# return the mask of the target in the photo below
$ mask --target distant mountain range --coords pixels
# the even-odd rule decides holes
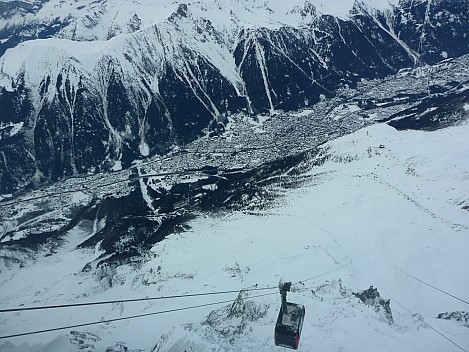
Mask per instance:
[[[136,161],[167,152],[175,145],[183,145],[204,135],[222,132],[231,114],[272,114],[277,111],[294,111],[313,106],[322,99],[334,97],[339,88],[354,87],[363,79],[383,78],[404,68],[423,66],[469,53],[469,8],[467,0],[407,1],[374,10],[368,3],[355,1],[347,17],[321,13],[320,2],[303,1],[282,6],[259,1],[228,1],[171,2],[130,4],[125,1],[15,1],[2,1],[0,11],[0,192],[7,193],[69,176],[126,168]]]

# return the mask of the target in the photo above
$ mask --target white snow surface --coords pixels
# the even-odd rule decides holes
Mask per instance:
[[[107,39],[111,35],[125,34],[130,32],[129,26],[134,16],[138,17],[141,29],[163,22],[177,10],[179,4],[187,4],[190,12],[194,15],[209,19],[218,30],[224,28],[229,31],[235,19],[237,25],[248,28],[263,27],[275,28],[283,24],[298,26],[303,20],[298,11],[312,4],[316,8],[317,14],[329,14],[346,19],[356,0],[348,0],[333,1],[327,0],[184,0],[50,0],[45,2],[36,14],[28,13],[19,13],[8,19],[0,19],[0,29],[26,23],[42,22],[52,24],[54,20],[59,19],[70,23],[58,33],[59,37],[87,41]],[[370,8],[383,10],[397,4],[399,0],[357,0]]]
[[[24,124],[24,122],[15,123],[9,122],[11,123],[2,123],[4,122],[0,123],[0,131],[7,129],[9,130],[9,136],[11,137],[15,135],[20,131]],[[0,141],[2,137],[0,135]]]
[[[153,247],[150,255],[135,266],[120,266],[115,271],[104,269],[93,276],[80,269],[100,255],[99,250],[79,250],[74,247],[93,232],[84,226],[71,232],[66,243],[50,256],[41,255],[33,261],[18,256],[25,266],[0,264],[0,308],[163,296],[202,292],[233,290],[252,287],[275,287],[281,278],[294,282],[294,292],[289,293],[288,301],[306,305],[306,315],[299,351],[456,351],[461,350],[417,319],[419,317],[463,348],[469,350],[469,329],[454,322],[435,319],[440,312],[469,311],[467,304],[439,292],[399,272],[393,266],[467,301],[469,289],[469,213],[461,208],[469,203],[469,124],[431,132],[397,131],[386,125],[375,125],[328,143],[321,148],[331,157],[321,166],[312,167],[308,174],[313,177],[301,188],[289,190],[269,209],[253,213],[233,212],[225,215],[200,217],[191,222],[191,231],[171,235]],[[123,340],[130,350],[159,351],[281,351],[273,343],[273,331],[280,303],[276,289],[269,291],[252,292],[251,295],[273,293],[247,301],[266,314],[247,322],[243,331],[229,340],[203,322],[210,312],[228,305],[211,306],[117,322],[72,329],[94,334],[100,338],[92,343],[98,352]],[[236,299],[236,294],[42,311],[0,314],[0,336],[215,302]],[[78,351],[78,345],[68,344],[64,337],[69,330],[0,340],[0,351],[52,351],[55,345],[70,351]],[[389,324],[380,313],[363,304],[350,293],[366,289],[373,284],[384,299],[390,299],[395,324]],[[238,320],[226,317],[218,326],[231,331]],[[213,312],[222,317],[224,310]]]

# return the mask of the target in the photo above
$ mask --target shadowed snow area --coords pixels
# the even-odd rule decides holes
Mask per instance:
[[[323,145],[319,157],[327,156],[326,162],[309,170],[310,181],[300,188],[288,190],[269,209],[249,214],[239,211],[223,215],[200,217],[190,223],[191,231],[171,235],[153,247],[150,255],[134,265],[124,265],[111,272],[105,270],[92,276],[80,270],[101,253],[87,249],[74,249],[88,233],[75,230],[57,250],[58,255],[41,257],[32,263],[18,257],[18,265],[0,266],[0,310],[11,307],[111,300],[269,287],[274,289],[229,294],[66,309],[0,314],[0,336],[225,301],[223,304],[122,321],[3,340],[0,344],[1,352],[45,351],[280,351],[273,343],[273,331],[280,304],[277,283],[282,278],[294,282],[287,301],[305,305],[306,313],[299,351],[455,351],[462,350],[429,328],[423,321],[442,333],[462,348],[469,349],[468,327],[455,321],[436,318],[442,312],[465,312],[469,310],[466,304],[441,293],[402,273],[397,268],[467,301],[469,286],[469,213],[463,209],[469,205],[469,125],[465,124],[432,132],[400,131],[379,123]],[[366,290],[372,285],[384,300],[390,299],[392,319],[375,305],[368,305],[354,294]]]

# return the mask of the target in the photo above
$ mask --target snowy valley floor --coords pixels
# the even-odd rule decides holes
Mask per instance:
[[[134,268],[124,265],[115,272],[92,276],[80,269],[99,256],[100,251],[76,250],[75,246],[89,235],[89,228],[71,233],[67,242],[53,255],[45,255],[21,268],[16,265],[0,268],[0,310],[12,307],[113,300],[252,288],[275,287],[281,278],[294,282],[294,291],[288,294],[288,301],[306,305],[306,315],[299,351],[469,351],[469,328],[455,321],[435,318],[442,312],[469,311],[469,305],[431,288],[404,274],[401,270],[469,302],[469,211],[464,209],[469,206],[469,124],[432,132],[398,131],[386,125],[373,125],[322,146],[331,157],[323,165],[310,170],[311,180],[300,188],[286,191],[271,208],[254,213],[236,212],[219,216],[200,217],[192,222],[190,232],[172,235],[153,247],[151,255]],[[247,296],[265,296],[245,299],[230,312],[229,303],[86,327],[0,340],[0,351],[107,351],[124,351],[124,345],[131,351],[282,351],[273,345],[273,331],[280,303],[278,290],[248,291]],[[221,301],[234,301],[238,294],[228,294],[54,310],[13,313],[0,313],[0,336],[155,312]],[[364,304],[351,293],[366,290],[372,284],[384,299],[391,299],[392,324],[382,312]],[[448,338],[442,337],[424,322]]]

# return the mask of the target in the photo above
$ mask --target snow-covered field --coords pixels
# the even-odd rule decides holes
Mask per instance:
[[[92,276],[82,268],[100,255],[99,250],[75,250],[75,246],[88,236],[90,229],[85,227],[70,234],[69,239],[54,255],[43,255],[35,261],[24,259],[25,265],[0,266],[0,309],[27,306],[151,297],[254,288],[275,287],[281,278],[294,282],[294,291],[288,294],[288,301],[305,304],[306,314],[300,345],[300,351],[469,351],[469,329],[454,321],[436,319],[439,313],[469,310],[467,304],[442,293],[404,274],[399,269],[466,301],[469,297],[469,212],[463,208],[469,206],[469,124],[431,132],[397,131],[386,125],[375,125],[323,145],[323,152],[331,155],[324,165],[312,168],[310,181],[300,188],[287,191],[272,207],[257,214],[238,212],[223,215],[200,217],[192,222],[190,232],[172,235],[153,247],[152,254],[133,267],[123,266],[112,272],[103,272]],[[281,351],[273,343],[273,331],[280,304],[278,290],[247,291],[248,296],[266,296],[247,298],[230,313],[228,303],[79,328],[0,340],[0,351],[78,351],[80,338],[82,351],[104,351],[112,345],[117,352],[125,345],[129,350],[156,351]],[[0,313],[0,336],[224,301],[235,300],[237,293],[86,307],[16,313]],[[372,284],[384,299],[391,299],[393,324],[382,313],[363,303],[351,293],[366,290]]]

